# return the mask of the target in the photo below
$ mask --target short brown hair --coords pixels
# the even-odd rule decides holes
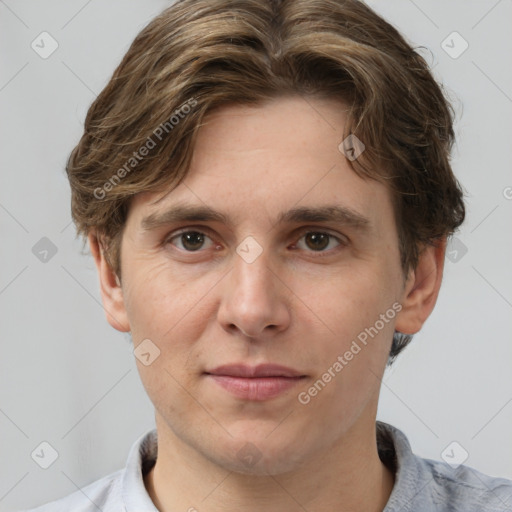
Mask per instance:
[[[432,75],[426,62],[405,40],[396,29],[362,2],[353,0],[181,0],[162,12],[139,33],[107,85],[92,104],[86,117],[84,134],[66,164],[72,192],[72,216],[79,235],[87,235],[92,228],[101,236],[106,258],[120,278],[120,244],[131,197],[141,192],[171,189],[179,184],[187,174],[197,131],[206,113],[226,104],[256,104],[283,95],[339,99],[349,107],[344,137],[352,133],[366,145],[363,155],[348,163],[358,175],[381,181],[391,189],[399,239],[403,273],[416,266],[421,248],[453,233],[465,219],[463,193],[450,167],[450,154],[454,140],[452,107]],[[390,361],[409,343],[411,337],[395,333]]]

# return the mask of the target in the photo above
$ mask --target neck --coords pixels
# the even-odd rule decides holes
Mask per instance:
[[[173,434],[169,429],[159,429],[157,420],[158,436],[158,457],[155,466],[145,477],[146,488],[157,508],[162,512],[169,512],[173,510],[220,512],[233,512],[241,510],[253,510],[303,512],[307,510],[318,512],[337,510],[341,511],[382,512],[388,500],[394,485],[394,473],[380,461],[377,450],[375,420],[362,430],[360,425],[355,426],[334,446],[291,472],[265,476],[236,473],[225,469],[203,457]]]

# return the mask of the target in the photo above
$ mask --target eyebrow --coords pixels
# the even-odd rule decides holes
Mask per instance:
[[[324,222],[330,222],[368,231],[371,224],[368,218],[350,208],[338,205],[325,205],[318,207],[297,207],[280,213],[277,218],[276,224],[285,223]],[[144,231],[150,231],[173,223],[184,222],[217,222],[229,225],[233,223],[226,214],[206,206],[200,206],[181,204],[173,207],[161,213],[153,213],[142,219],[141,226]]]

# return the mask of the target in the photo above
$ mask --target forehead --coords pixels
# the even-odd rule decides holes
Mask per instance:
[[[261,214],[273,219],[284,218],[283,211],[309,206],[338,205],[375,223],[391,213],[390,193],[381,183],[359,177],[351,168],[341,148],[345,125],[346,106],[338,101],[285,96],[257,106],[231,105],[216,109],[207,115],[198,131],[190,168],[184,181],[172,190],[139,194],[133,200],[132,209],[136,211],[139,225],[148,214],[160,212],[176,203],[201,206],[223,212],[234,222],[242,222],[249,217],[256,218]]]

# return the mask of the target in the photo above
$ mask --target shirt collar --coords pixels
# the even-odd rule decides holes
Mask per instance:
[[[124,507],[123,512],[158,512],[145,487],[144,480],[144,476],[153,466],[156,461],[157,455],[157,431],[154,429],[147,432],[138,439],[132,447],[128,456],[127,463],[122,480],[122,499]]]
[[[409,442],[405,434],[394,426],[383,422],[376,421],[378,450],[381,460],[395,473],[395,483],[390,496],[383,512],[391,512],[408,510],[408,506],[414,499],[431,481],[433,477],[422,462],[420,458],[413,453]]]

